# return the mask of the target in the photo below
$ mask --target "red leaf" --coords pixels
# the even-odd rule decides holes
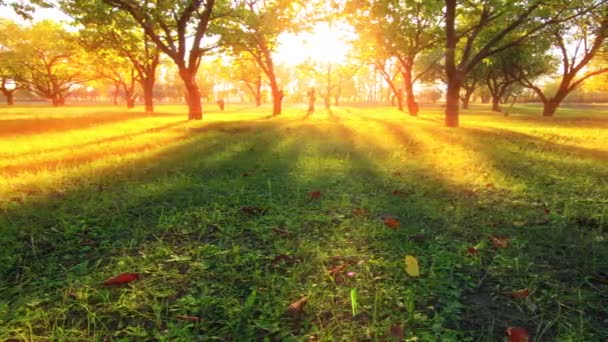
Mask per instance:
[[[509,241],[509,237],[502,235],[490,235],[489,237],[495,249],[503,249],[507,247],[508,247]]]
[[[550,210],[548,208],[544,208],[544,210],[543,208],[544,214],[549,215],[550,214]]]
[[[183,320],[191,322],[196,322],[200,321],[200,319],[199,317],[184,315],[179,315],[175,317],[178,319]]]
[[[389,332],[390,334],[400,340],[403,339],[404,335],[404,330],[400,325],[394,324],[390,327]]]
[[[478,249],[476,247],[472,246],[471,246],[467,248],[467,251],[469,255],[477,255],[478,253]]]
[[[509,327],[506,329],[506,333],[509,337],[509,341],[512,342],[529,342],[530,338],[528,333],[526,329],[521,327]]]
[[[309,193],[309,197],[311,200],[315,200],[320,198],[321,194],[321,192],[320,190],[316,190]]]
[[[137,273],[122,273],[117,276],[112,278],[106,279],[103,283],[103,285],[109,286],[110,285],[119,285],[128,283],[136,280],[141,276]]]
[[[530,293],[529,289],[526,288],[521,290],[508,292],[501,292],[502,295],[508,296],[514,298],[524,298],[528,297]]]
[[[383,220],[385,225],[393,229],[397,229],[400,225],[400,223],[397,219],[393,218],[384,218],[384,220]]]

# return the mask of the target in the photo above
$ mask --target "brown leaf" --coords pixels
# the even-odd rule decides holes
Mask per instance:
[[[478,250],[477,248],[473,246],[469,246],[467,249],[467,253],[470,255],[476,255],[478,254]]]
[[[409,240],[418,242],[427,240],[428,239],[428,235],[424,234],[413,234],[415,235],[410,235],[408,238]]]
[[[403,339],[404,335],[404,329],[400,325],[394,324],[389,328],[389,334],[393,336],[400,340]]]
[[[509,341],[512,342],[529,342],[530,338],[528,333],[526,329],[521,327],[509,327],[506,329],[506,333],[509,337]]]
[[[320,190],[316,190],[309,193],[309,198],[312,200],[316,200],[320,198],[321,196],[321,192]]]
[[[198,317],[186,315],[179,315],[175,318],[178,319],[183,320],[191,322],[196,322],[200,321],[200,318]]]
[[[260,216],[266,214],[267,210],[266,208],[251,206],[246,206],[241,208],[241,212],[244,214],[246,214],[252,216]]]
[[[392,193],[393,195],[398,196],[407,196],[408,194],[408,193],[401,190],[394,190]]]
[[[296,260],[292,257],[287,255],[282,254],[284,255],[279,255],[275,257],[271,263],[274,267],[275,266],[282,262],[287,263],[292,263]]]
[[[397,219],[388,217],[383,219],[383,221],[385,225],[393,229],[397,229],[400,225],[400,223]]]
[[[352,213],[357,216],[367,216],[369,214],[369,210],[362,208],[357,208],[353,210]]]
[[[485,186],[488,188],[493,188],[495,187],[494,183],[487,183]]]
[[[249,175],[249,173],[247,172],[243,172],[241,175],[241,177],[248,177]]]
[[[281,237],[290,237],[293,233],[290,231],[286,230],[276,227],[272,228],[272,229],[274,233]]]
[[[342,271],[347,268],[348,264],[345,263],[337,266],[329,270],[328,273],[329,275],[334,276],[341,272]]]
[[[509,243],[509,237],[504,235],[490,235],[489,237],[494,248],[499,249],[503,249],[508,247]]]
[[[531,294],[530,293],[529,289],[526,288],[521,290],[515,291],[501,292],[502,295],[508,296],[514,298],[525,298],[529,296]]]
[[[298,300],[290,304],[287,310],[289,314],[296,315],[302,313],[305,306],[307,302],[307,297],[303,297]]]

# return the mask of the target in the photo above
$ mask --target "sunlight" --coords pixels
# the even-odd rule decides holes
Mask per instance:
[[[277,50],[276,57],[279,62],[289,65],[297,65],[309,59],[319,62],[343,63],[352,46],[350,42],[357,37],[350,25],[340,24],[317,23],[311,32],[298,34],[284,33],[279,38],[279,46]]]

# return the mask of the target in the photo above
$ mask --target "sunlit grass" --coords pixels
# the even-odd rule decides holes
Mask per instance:
[[[261,340],[308,339],[311,335],[320,340],[389,340],[391,324],[404,326],[407,338],[425,341],[500,340],[507,326],[524,325],[537,340],[595,340],[606,335],[605,275],[608,271],[607,222],[608,119],[593,109],[550,119],[530,115],[530,107],[514,108],[509,116],[492,113],[482,106],[463,112],[460,129],[443,128],[440,106],[424,107],[418,119],[387,107],[340,107],[306,116],[306,107],[288,107],[280,118],[268,118],[269,109],[230,105],[223,114],[211,107],[202,122],[185,121],[184,106],[158,106],[154,116],[112,107],[0,108],[0,258],[0,339],[43,340]],[[99,282],[120,272],[142,272],[142,280],[121,288],[107,289]],[[310,300],[299,323],[285,316],[287,305],[304,295]],[[335,282],[327,273],[341,262],[351,257],[354,277]],[[419,258],[422,276],[414,280],[404,272],[403,258],[407,254]],[[509,235],[510,247],[496,250],[487,245],[489,234]],[[534,292],[527,300],[512,300],[499,293],[527,288]],[[402,222],[397,230],[388,229],[380,219],[387,214]],[[350,293],[355,287],[360,314],[353,318]],[[241,209],[251,206],[266,208],[264,215],[249,215]],[[467,255],[467,247],[485,243],[477,256]],[[175,318],[182,314],[201,317],[196,324]],[[369,209],[368,216],[352,215],[355,208]],[[308,197],[314,189],[323,193],[317,201]],[[290,237],[277,236],[275,228],[290,231]],[[288,262],[276,262],[277,256],[289,256]]]

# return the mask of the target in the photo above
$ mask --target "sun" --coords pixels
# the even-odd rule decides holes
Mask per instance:
[[[351,26],[342,23],[329,25],[331,24],[324,22],[316,24],[310,32],[295,34],[286,33],[281,35],[278,41],[279,45],[275,55],[277,62],[289,65],[297,65],[309,59],[319,62],[327,62],[335,64],[339,64],[345,62],[346,58],[352,47],[351,43],[356,37],[355,33]]]

